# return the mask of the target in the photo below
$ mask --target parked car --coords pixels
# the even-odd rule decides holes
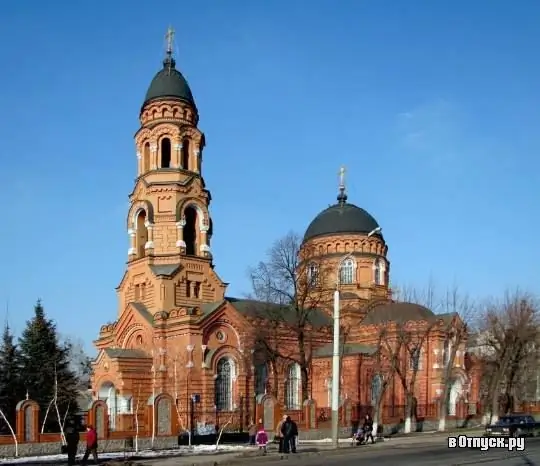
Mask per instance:
[[[540,423],[535,421],[534,416],[519,414],[513,414],[511,415],[507,415],[500,417],[496,423],[486,426],[484,436],[491,436],[518,437],[527,436],[535,436],[540,435]]]

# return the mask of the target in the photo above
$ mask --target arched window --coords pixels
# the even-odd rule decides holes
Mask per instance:
[[[382,391],[382,381],[383,383],[382,376],[379,374],[375,374],[372,379],[371,388],[371,406],[375,406]]]
[[[188,170],[190,169],[189,158],[190,146],[190,142],[188,138],[184,139],[182,143],[181,156],[181,165],[183,169]]]
[[[185,219],[186,223],[183,229],[183,237],[186,244],[186,255],[197,255],[197,224],[198,218],[196,209],[190,206],[186,208],[185,213]]]
[[[293,410],[297,410],[301,409],[301,373],[299,364],[294,363],[289,366],[287,373],[287,379],[285,389],[285,393],[286,397],[285,401],[286,409]]]
[[[161,168],[170,168],[171,160],[171,142],[169,138],[163,138],[161,141],[161,165],[160,163]]]
[[[215,401],[216,409],[220,411],[231,411],[233,408],[233,382],[235,375],[235,364],[230,358],[224,357],[218,361],[217,368],[217,372],[215,382]]]
[[[354,283],[354,274],[355,264],[353,258],[348,258],[343,260],[340,266],[339,273],[339,278],[340,284],[350,284]]]
[[[380,259],[376,259],[376,260],[373,267],[374,275],[374,281],[375,285],[383,285],[384,283],[384,273],[382,261]]]
[[[145,246],[148,240],[148,233],[146,225],[146,213],[144,210],[140,210],[137,214],[135,223],[136,229],[136,245],[137,257],[141,258],[145,256]]]
[[[110,382],[105,382],[100,388],[98,392],[98,399],[105,401],[108,409],[109,429],[111,430],[115,430],[116,424],[116,419],[118,414],[118,410],[119,406],[116,387]]]
[[[307,272],[307,277],[309,286],[315,286],[318,284],[319,276],[319,271],[318,267],[316,263],[311,263],[308,265]]]
[[[150,143],[148,142],[144,144],[143,153],[143,173],[150,171],[151,161],[151,156]]]
[[[261,395],[266,393],[266,388],[268,377],[268,367],[266,363],[262,363],[255,365],[254,370],[255,371],[254,384],[255,395]]]

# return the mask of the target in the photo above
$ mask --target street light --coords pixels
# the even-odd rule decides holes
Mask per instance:
[[[376,234],[381,232],[382,230],[382,228],[380,227],[376,227],[376,228],[372,230],[372,231],[368,233],[367,237],[370,237]]]
[[[340,297],[339,290],[337,287],[334,293],[333,325],[333,348],[332,371],[332,398],[331,403],[332,415],[331,419],[332,433],[332,440],[335,448],[337,448],[339,443],[338,437],[339,415],[339,404],[340,370]]]

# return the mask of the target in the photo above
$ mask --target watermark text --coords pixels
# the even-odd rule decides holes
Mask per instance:
[[[525,451],[525,437],[517,438],[509,437],[504,438],[490,437],[475,437],[463,435],[455,437],[448,437],[448,448],[470,448],[479,449],[483,451],[490,449],[504,449],[510,451]]]

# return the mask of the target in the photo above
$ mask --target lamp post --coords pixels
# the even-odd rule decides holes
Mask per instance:
[[[331,403],[332,415],[331,419],[332,435],[332,441],[335,448],[337,448],[339,444],[338,428],[339,424],[339,399],[340,377],[340,298],[339,289],[336,289],[334,293],[333,326],[333,347],[332,370],[332,396]]]

